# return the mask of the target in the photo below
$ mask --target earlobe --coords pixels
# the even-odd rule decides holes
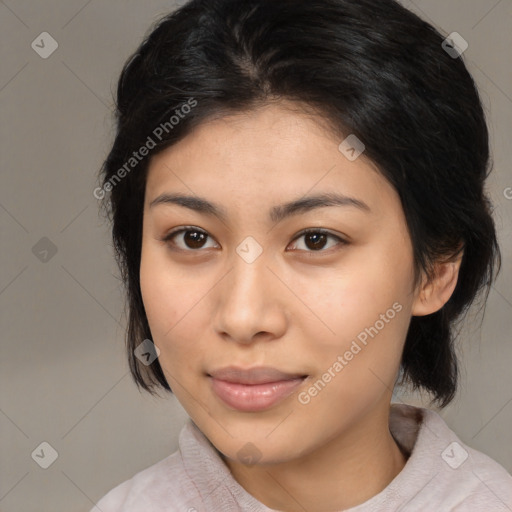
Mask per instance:
[[[424,277],[414,302],[411,312],[413,316],[425,316],[439,311],[450,298],[454,292],[458,279],[459,271],[462,259],[462,253],[460,253],[457,259],[437,264],[435,268],[435,275],[433,279],[429,281]]]

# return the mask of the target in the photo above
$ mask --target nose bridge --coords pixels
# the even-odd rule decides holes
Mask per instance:
[[[262,307],[262,301],[270,299],[268,287],[265,294],[265,286],[268,275],[266,274],[271,274],[267,267],[268,260],[267,255],[263,253],[263,248],[258,249],[253,241],[246,240],[237,247],[234,255],[231,259],[232,265],[232,269],[226,283],[227,287],[227,292],[225,295],[226,303],[234,303],[234,306],[250,307],[254,309]]]
[[[230,288],[228,296],[237,301],[241,301],[245,300],[257,306],[261,298],[263,298],[264,285],[268,272],[266,258],[260,255],[256,260],[249,262],[238,255],[232,259],[233,265],[228,279]]]
[[[230,279],[231,285],[235,287],[235,293],[239,292],[244,296],[259,292],[258,288],[265,280],[265,274],[270,273],[267,268],[269,252],[252,236],[246,236],[234,249],[234,254],[231,255],[230,261],[232,268]]]

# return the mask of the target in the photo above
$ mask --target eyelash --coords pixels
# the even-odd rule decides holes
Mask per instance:
[[[322,228],[309,228],[298,233],[292,241],[293,242],[306,235],[311,234],[322,234],[335,239],[339,242],[337,245],[341,246],[348,245],[348,242],[340,237]],[[186,226],[172,231],[163,237],[162,241],[170,245],[175,245],[170,241],[177,235],[188,232],[195,232],[206,235],[208,238],[212,238],[206,231],[192,226]],[[319,249],[318,251],[310,250],[305,250],[299,249],[299,251],[305,252],[309,257],[319,253],[326,253],[333,249],[332,247],[328,249]],[[188,252],[199,252],[203,249],[194,249],[186,248],[188,249],[176,248],[172,249]]]

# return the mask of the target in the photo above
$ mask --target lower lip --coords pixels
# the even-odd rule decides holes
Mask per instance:
[[[255,412],[267,409],[277,404],[289,396],[304,382],[305,378],[299,378],[262,384],[257,384],[251,385],[228,382],[210,377],[214,393],[227,405],[237,410],[247,412]]]

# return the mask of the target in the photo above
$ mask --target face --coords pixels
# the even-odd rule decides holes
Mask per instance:
[[[142,254],[140,272],[142,295],[154,342],[160,351],[159,361],[172,390],[195,423],[227,459],[277,463],[295,460],[321,449],[337,439],[348,442],[361,432],[361,425],[376,412],[388,408],[414,301],[412,247],[399,197],[364,154],[352,162],[337,148],[341,141],[329,134],[312,118],[286,108],[283,103],[204,124],[177,144],[152,158],[148,174],[144,210]]]

